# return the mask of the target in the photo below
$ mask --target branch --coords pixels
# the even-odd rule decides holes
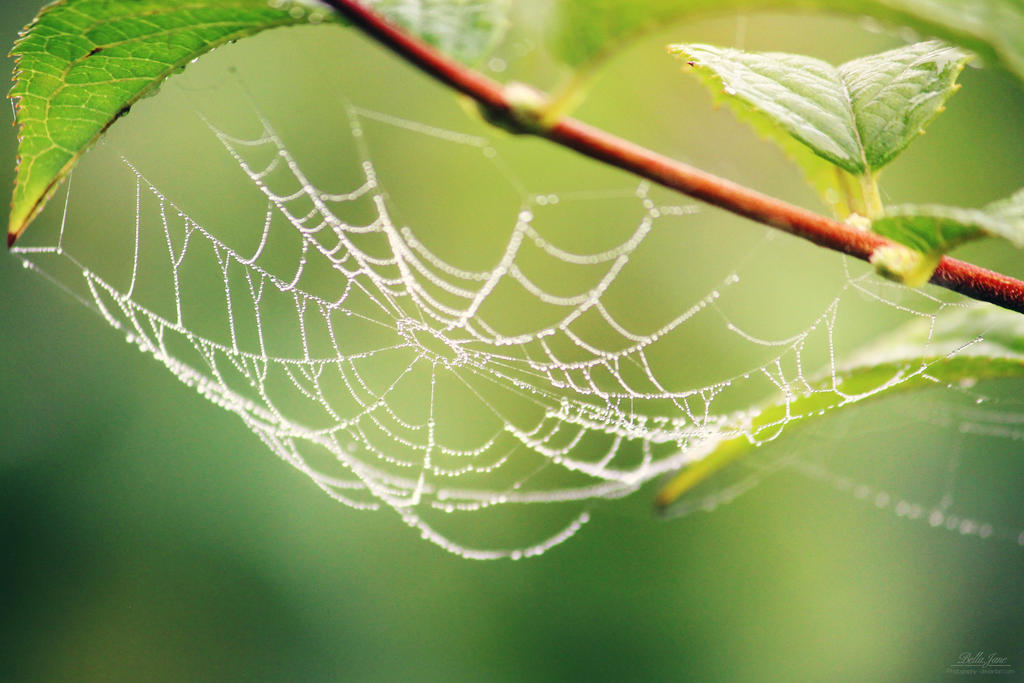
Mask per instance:
[[[425,73],[477,101],[490,120],[501,122],[520,132],[533,134],[583,154],[736,214],[803,238],[821,246],[867,261],[876,249],[893,243],[877,234],[850,226],[689,166],[569,117],[534,126],[524,124],[521,105],[510,98],[504,86],[438,52],[418,39],[405,33],[354,0],[322,0],[369,35]],[[943,257],[929,282],[977,300],[987,302],[1024,314],[1024,282],[950,257]]]

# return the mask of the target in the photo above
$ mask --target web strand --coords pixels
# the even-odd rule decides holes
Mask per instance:
[[[673,304],[674,309],[653,322],[632,320],[614,290],[635,265],[648,238],[667,224],[700,219],[697,206],[659,204],[646,182],[627,190],[558,193],[530,191],[486,139],[346,105],[361,177],[354,185],[331,192],[315,186],[269,121],[259,117],[260,135],[242,139],[206,123],[267,207],[245,250],[189,216],[127,160],[136,184],[133,256],[124,286],[102,277],[65,248],[65,220],[54,246],[16,248],[28,266],[45,274],[53,257],[71,264],[85,282],[89,303],[141,350],[152,355],[189,387],[240,418],[263,443],[337,501],[357,509],[390,508],[426,539],[464,557],[483,559],[534,556],[569,538],[588,522],[595,500],[625,497],[651,480],[702,459],[723,441],[740,436],[756,444],[774,441],[797,416],[786,413],[777,422],[752,429],[752,415],[718,407],[752,394],[782,396],[786,404],[816,392],[830,397],[832,408],[863,400],[927,372],[927,366],[904,368],[869,392],[846,393],[839,380],[835,335],[836,318],[850,297],[865,298],[908,317],[931,319],[949,304],[922,291],[908,304],[904,290],[849,272],[822,313],[800,332],[772,339],[734,320],[725,306],[742,280],[745,259],[714,286]],[[429,237],[396,222],[393,204],[365,139],[369,122],[463,148],[491,166],[520,198],[505,247],[486,265],[476,268],[448,260]],[[562,527],[538,543],[492,550],[463,545],[437,529],[447,515],[540,503],[568,508]],[[761,359],[710,384],[675,378],[660,359],[683,352],[683,328],[711,320],[735,342],[761,351]],[[636,223],[614,244],[589,251],[561,243],[544,213],[550,206],[607,202],[631,202]],[[761,471],[696,502],[694,509],[707,509],[735,498],[770,472]],[[797,470],[842,490],[864,490],[819,464],[798,463]],[[985,537],[998,535],[991,524],[943,514],[940,525]],[[1004,423],[970,423],[1014,440],[1024,432],[1013,413]],[[934,519],[924,506],[893,497],[891,505],[898,516]],[[191,280],[204,270],[203,313],[194,306]],[[503,296],[529,312],[513,321],[495,301]],[[825,357],[827,383],[805,367],[807,356]],[[156,291],[171,292],[169,307],[143,303]],[[860,498],[883,495],[873,489]]]

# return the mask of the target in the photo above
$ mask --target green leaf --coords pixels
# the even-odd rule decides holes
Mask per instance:
[[[17,41],[11,55],[16,58],[15,83],[9,95],[15,100],[17,121],[20,127],[17,174],[8,231],[9,245],[23,232],[87,148],[140,98],[152,93],[169,76],[183,69],[190,61],[220,45],[273,27],[315,22],[334,16],[296,4],[279,3],[274,8],[265,0],[63,0],[45,8]]]
[[[669,52],[686,61],[716,95],[756,129],[782,145],[804,171],[810,181],[841,216],[855,211],[865,215],[877,215],[881,209],[873,176],[907,146],[942,109],[945,101],[957,88],[955,81],[969,56],[962,51],[932,40],[856,60],[836,67],[815,58],[779,53],[753,53],[704,45],[670,45]],[[796,140],[819,158],[803,153],[786,138]],[[849,176],[838,174],[822,161],[838,167]]]
[[[964,242],[984,236],[1005,238],[1019,248],[1024,248],[1024,188],[1010,197],[990,204],[980,209],[961,208],[937,205],[904,205],[888,208],[886,216],[872,223],[872,229],[877,233],[922,252],[935,251],[945,252]]]
[[[915,287],[927,281],[942,255],[962,243],[985,237],[1001,237],[1024,249],[1024,188],[1009,198],[992,203],[980,209],[972,209],[934,205],[903,205],[887,209],[886,215],[872,223],[873,231],[910,248],[915,257],[909,257],[896,250],[882,248],[870,260],[887,276]]]
[[[728,85],[714,68],[694,68],[692,72],[711,92],[717,104],[728,106],[736,117],[754,129],[759,135],[776,143],[803,172],[809,182],[838,216],[845,217],[865,204],[861,181],[839,166],[815,153],[811,146],[795,136],[770,113],[749,105],[734,88]],[[806,67],[809,78],[817,71],[832,70],[831,66],[810,58],[793,55],[780,55],[795,68]],[[819,127],[829,127],[828,112],[809,101],[805,101],[806,114],[817,120]],[[842,152],[842,143],[846,142],[847,156],[856,154],[856,142],[850,134],[845,141],[829,144],[828,140],[821,141],[827,147],[833,147]],[[702,54],[707,50],[719,50],[708,46],[690,46],[694,51]],[[786,104],[771,102],[771,108],[785,114]],[[852,126],[851,121],[842,121],[836,128],[846,130]],[[777,89],[775,82],[768,82],[769,89]],[[688,59],[687,55],[679,52],[681,58]],[[800,106],[800,102],[796,101],[790,104]]]
[[[793,430],[840,410],[898,392],[909,392],[945,384],[955,384],[982,380],[1024,377],[1024,315],[986,305],[977,305],[966,308],[950,309],[932,318],[922,318],[883,338],[848,361],[843,367],[811,384],[812,389],[804,394],[779,397],[751,414],[738,415],[722,432],[724,436],[705,445],[706,455],[674,476],[657,494],[656,505],[670,513],[671,506],[693,488],[738,459],[756,453],[757,443],[774,437],[782,430]]]
[[[926,41],[851,61],[840,66],[838,71],[848,93],[867,168],[876,172],[891,161],[943,110],[945,101],[960,87],[955,81],[970,58],[968,53],[936,41]]]
[[[964,46],[991,63],[999,63],[1024,80],[1024,5],[1018,0],[633,0],[558,0],[550,40],[552,51],[570,66],[583,67],[594,63],[645,31],[664,28],[666,24],[704,16],[745,10],[784,9],[818,10],[872,16],[883,21],[912,28],[926,36],[931,36]]]

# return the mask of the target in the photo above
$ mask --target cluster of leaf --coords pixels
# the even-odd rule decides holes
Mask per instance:
[[[962,242],[986,236],[1003,237],[1024,248],[1024,191],[981,209],[935,206],[883,206],[877,184],[878,174],[943,110],[945,101],[960,87],[955,81],[971,55],[937,41],[927,41],[852,61],[836,67],[811,57],[779,53],[754,53],[703,45],[673,45],[668,50],[685,61],[718,98],[765,136],[777,142],[802,169],[807,178],[838,217],[873,230],[905,246],[881,247],[871,259],[883,274],[915,287],[927,282],[942,255]]]
[[[965,241],[990,236],[1006,238],[1019,247],[1024,246],[1024,191],[980,209],[932,206],[882,207],[877,182],[878,171],[898,154],[942,109],[943,103],[957,88],[955,81],[969,55],[961,50],[930,41],[836,66],[798,55],[749,53],[703,45],[672,45],[669,50],[692,65],[694,73],[739,117],[784,148],[839,218],[849,219],[905,246],[882,248],[871,258],[881,273],[915,287],[927,281],[942,255]],[[999,64],[1024,81],[1024,5],[1018,0],[828,0],[635,0],[561,0],[553,33],[555,49],[568,63],[581,66],[599,60],[635,35],[665,23],[704,14],[734,10],[796,8],[867,15],[966,47],[990,63]]]
[[[962,242],[984,236],[999,236],[1024,247],[1024,191],[979,209],[937,206],[882,206],[877,175],[941,111],[969,54],[933,40],[834,67],[813,58],[782,54],[756,54],[702,45],[674,45],[669,50],[687,62],[725,105],[783,147],[838,216],[900,243],[877,251],[873,260],[881,271],[910,285],[926,282],[941,255]],[[58,0],[41,11],[12,49],[17,63],[13,90],[20,133],[18,169],[8,231],[9,245],[26,229],[83,153],[140,98],[154,92],[165,79],[215,47],[274,27],[337,21],[338,16],[313,0]],[[1024,4],[1016,0],[726,0],[556,0],[549,48],[571,66],[584,71],[644,30],[716,11],[790,7],[871,15],[962,46],[1024,79]],[[824,407],[855,402],[851,397],[877,395],[878,384],[906,369],[914,378],[899,385],[905,390],[932,382],[991,376],[1020,376],[1024,370],[1022,317],[1000,311],[955,314],[939,320],[924,358],[919,343],[906,355],[897,339],[887,341],[803,397],[785,397],[780,402],[744,416],[743,433],[755,435],[774,428],[783,411],[787,420],[819,414]],[[511,0],[362,0],[425,40],[463,62],[475,63],[502,38]],[[754,440],[740,436],[721,445],[667,488],[661,502],[669,503],[707,475],[749,449]],[[945,357],[984,331],[989,341],[951,359]],[[904,341],[920,330],[902,332]]]
[[[1024,248],[1024,190],[980,209],[930,205],[883,206],[878,188],[878,174],[943,110],[944,103],[959,87],[955,81],[971,55],[937,41],[927,41],[835,66],[805,56],[777,53],[753,53],[704,45],[672,45],[668,51],[683,60],[721,102],[760,133],[780,145],[839,218],[889,238],[898,244],[877,249],[870,260],[882,274],[913,287],[927,282],[943,254],[963,242],[988,236],[1004,238]],[[933,328],[924,320],[881,340],[799,396],[782,396],[750,415],[738,415],[733,426],[739,435],[708,445],[708,455],[673,478],[659,493],[658,506],[666,508],[720,469],[754,450],[756,444],[777,434],[784,424],[812,420],[827,412],[898,391],[909,391],[944,383],[1024,376],[1024,318],[1006,311],[976,308],[940,315]]]

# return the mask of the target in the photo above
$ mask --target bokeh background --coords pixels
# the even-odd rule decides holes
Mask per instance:
[[[101,318],[11,258],[1,258],[0,525],[3,534],[0,675],[4,680],[939,680],[962,652],[999,653],[1024,672],[1024,552],[1016,541],[931,529],[785,468],[728,506],[676,520],[658,520],[650,512],[651,486],[628,500],[594,506],[591,524],[566,544],[531,561],[486,563],[464,561],[424,542],[392,513],[360,513],[338,506],[269,452],[235,417],[216,409],[124,342]],[[459,102],[350,30],[320,27],[273,32],[219,50],[135,108],[94,155],[137,160],[175,189],[200,174],[206,158],[173,125],[239,79],[300,154],[315,156],[332,126],[346,126],[340,100],[475,134],[491,134]],[[849,19],[773,14],[722,18],[664,29],[605,64],[579,117],[719,173],[811,207],[815,200],[780,156],[711,105],[662,50],[666,42],[692,40],[810,53],[836,62],[900,44],[902,38]],[[1012,531],[1024,528],[1017,483],[1024,482],[1019,441],[960,436],[955,426],[969,399],[945,391],[893,398],[793,431],[757,455],[768,459],[826,451],[854,477],[937,504],[947,489],[933,481],[950,481],[957,507]],[[947,111],[885,176],[885,188],[892,199],[979,205],[1024,186],[1024,92],[1011,78],[993,69],[972,69]],[[785,238],[773,239],[757,307],[770,320],[801,321],[805,315],[794,265],[822,275],[843,267],[840,258]],[[379,143],[380,163],[403,164],[410,199],[444,215],[491,201],[478,191],[458,191],[473,179],[418,172],[406,138]],[[500,139],[520,173],[550,187],[568,175],[584,186],[607,186],[607,172],[545,149],[541,142]],[[699,262],[735,259],[736,244],[758,244],[764,229],[709,210],[693,228],[707,231],[707,254],[679,253],[678,261],[706,279]],[[122,184],[107,191],[101,164],[84,180],[78,218],[135,198]],[[10,43],[39,7],[33,0],[7,0],[0,11],[0,40]],[[962,255],[1022,276],[1020,253],[993,244],[965,249]],[[557,75],[539,49],[504,73],[550,86]],[[1001,412],[1021,415],[1019,381],[981,386]],[[15,136],[12,128],[0,141],[0,187],[12,184]],[[888,323],[882,317],[846,320],[851,337],[870,337]],[[41,221],[60,221],[57,205]]]

